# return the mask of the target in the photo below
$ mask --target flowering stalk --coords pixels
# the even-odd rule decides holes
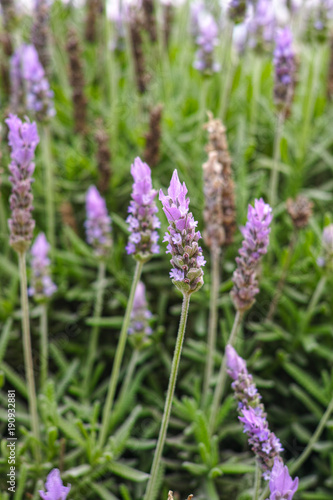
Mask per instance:
[[[38,53],[39,59],[46,73],[49,74],[50,57],[49,50],[50,27],[49,24],[50,5],[48,0],[36,0],[35,4],[34,17],[34,23],[32,27],[31,37],[31,41]]]
[[[39,141],[36,123],[22,122],[16,115],[10,115],[6,120],[9,130],[9,144],[11,148],[11,163],[9,167],[11,173],[12,193],[10,199],[10,205],[12,216],[8,221],[10,232],[10,244],[18,254],[20,275],[23,343],[25,366],[28,389],[30,415],[33,435],[36,441],[35,448],[36,460],[40,462],[39,433],[36,393],[35,387],[31,345],[27,288],[26,261],[26,252],[30,244],[35,223],[31,216],[33,196],[31,190],[32,176],[35,166],[33,161],[35,150]]]
[[[214,49],[218,44],[218,26],[212,14],[203,8],[197,18],[197,30],[196,43],[198,48],[196,53],[196,57],[193,65],[195,69],[209,74],[220,71],[220,65],[214,61]]]
[[[161,460],[169,422],[181,355],[185,332],[191,294],[200,289],[203,284],[203,272],[201,268],[205,263],[201,248],[197,244],[201,236],[199,231],[194,231],[197,224],[189,210],[189,198],[186,198],[187,190],[185,183],[181,184],[176,169],[173,174],[167,196],[161,189],[159,197],[163,205],[163,210],[169,222],[168,231],[165,236],[164,241],[168,242],[167,253],[171,253],[172,257],[170,262],[174,266],[170,273],[173,283],[183,294],[182,310],[169,381],[168,388],[160,430],[152,464],[150,476],[144,498],[146,500],[154,500],[158,494],[158,489],[157,485]]]

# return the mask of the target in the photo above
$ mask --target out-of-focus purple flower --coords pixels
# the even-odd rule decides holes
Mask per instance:
[[[280,453],[283,449],[279,440],[274,433],[269,430],[264,405],[260,403],[261,397],[253,381],[252,375],[248,373],[245,360],[240,357],[231,345],[227,345],[226,350],[227,372],[233,380],[232,387],[234,391],[236,400],[238,401],[238,410],[240,414],[239,420],[243,423],[244,431],[248,436],[248,440],[251,447],[256,456],[263,471],[263,475],[266,480],[270,478],[275,458],[281,461]]]
[[[274,98],[276,106],[281,110],[285,109],[290,107],[293,97],[295,82],[296,65],[295,60],[295,54],[293,48],[293,38],[291,30],[287,27],[284,28],[277,31],[276,38],[276,44],[274,52],[274,59],[273,59],[275,71],[274,92]]]
[[[54,468],[48,475],[45,485],[46,491],[39,490],[40,497],[44,500],[66,500],[69,492],[71,488],[71,484],[65,487],[61,479],[59,469]]]
[[[126,247],[127,253],[134,256],[137,260],[146,261],[154,254],[159,253],[159,245],[157,244],[159,237],[156,229],[160,227],[160,222],[156,214],[158,210],[156,206],[155,199],[157,191],[152,188],[151,171],[148,165],[142,161],[137,157],[131,167],[131,173],[134,180],[132,194],[132,199],[128,209],[129,215],[126,221],[129,225],[130,234],[129,241]]]
[[[198,290],[203,284],[203,272],[202,267],[206,262],[202,254],[202,248],[198,245],[198,241],[201,237],[200,231],[196,231],[197,222],[189,211],[189,198],[186,198],[187,190],[185,183],[181,184],[178,175],[177,170],[175,170],[172,177],[170,185],[168,189],[168,195],[164,195],[163,191],[160,190],[159,198],[163,205],[163,210],[169,222],[169,226],[163,241],[167,242],[167,253],[172,254],[171,263],[173,267],[170,273],[173,282],[182,293],[189,294]]]
[[[258,0],[254,7],[253,15],[251,17],[248,23],[248,29],[250,34],[249,45],[259,51],[269,50],[274,40],[275,27],[276,23],[273,2],[270,0]]]
[[[292,500],[293,497],[298,488],[299,480],[297,476],[293,481],[289,473],[288,467],[283,465],[283,464],[279,458],[275,458],[270,480],[269,482],[270,492],[270,496],[268,500],[278,500],[283,499],[288,500]]]
[[[202,11],[198,19],[196,42],[198,48],[195,59],[194,64],[193,64],[196,69],[203,72],[216,72],[220,70],[220,65],[214,61],[214,49],[218,42],[218,27],[213,15],[206,11]]]
[[[230,0],[228,7],[228,14],[231,20],[232,20],[236,23],[242,23],[244,20],[247,11],[248,5],[248,1],[246,0]]]
[[[48,257],[50,246],[46,238],[44,233],[40,233],[37,237],[31,249],[32,261],[31,260],[32,278],[31,286],[28,291],[30,296],[34,296],[35,300],[44,300],[52,296],[57,289],[56,285],[52,281],[50,274],[50,260]]]
[[[233,275],[233,280],[234,286],[231,292],[231,296],[237,310],[244,312],[252,306],[255,300],[255,297],[259,291],[256,275],[257,267],[261,258],[267,251],[270,230],[269,226],[272,220],[272,210],[270,206],[263,201],[263,199],[257,200],[256,198],[254,208],[249,204],[248,211],[248,219],[245,227],[242,228],[242,233],[244,237],[243,243],[239,251],[240,256],[236,258],[237,267]]]
[[[144,284],[140,281],[137,286],[134,299],[132,312],[131,313],[131,319],[130,326],[128,330],[128,334],[132,337],[137,348],[141,347],[145,344],[147,344],[147,337],[152,334],[152,330],[149,324],[149,320],[151,319],[152,315],[148,308],[146,297],[145,288]]]
[[[306,36],[311,40],[315,39],[320,42],[326,41],[329,33],[330,23],[333,17],[333,0],[318,0],[317,2],[311,3],[305,7],[307,11],[305,16],[307,23]]]
[[[11,161],[9,168],[12,175],[9,179],[12,185],[12,193],[10,199],[10,205],[12,216],[8,221],[10,232],[10,245],[18,252],[25,252],[29,246],[32,239],[33,231],[35,224],[31,214],[33,207],[32,205],[33,197],[31,189],[32,177],[35,167],[33,162],[35,150],[39,142],[39,138],[36,123],[23,122],[15,115],[11,114],[6,120],[9,130],[8,142],[11,149]]]
[[[190,30],[191,34],[195,37],[199,35],[199,21],[200,17],[204,14],[205,10],[205,6],[203,1],[201,0],[197,0],[193,2],[192,1],[190,8]]]
[[[107,257],[108,254],[112,245],[111,232],[111,219],[108,214],[105,201],[101,196],[95,186],[90,186],[86,195],[86,208],[87,218],[85,222],[86,233],[87,241],[94,249],[96,256],[103,258]]]
[[[16,50],[11,59],[12,97],[12,107],[17,110],[18,103],[18,96],[24,96],[26,109],[34,113],[37,120],[41,121],[54,116],[55,112],[53,104],[53,92],[50,88],[44,69],[39,60],[37,51],[33,45],[29,45],[23,44]]]
[[[317,259],[317,264],[321,267],[326,267],[332,270],[333,266],[333,224],[329,224],[329,225],[325,227],[323,231],[322,238],[323,255]]]

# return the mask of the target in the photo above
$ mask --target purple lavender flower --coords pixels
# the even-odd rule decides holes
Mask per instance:
[[[248,221],[242,231],[244,238],[242,245],[239,251],[240,257],[236,257],[237,266],[232,279],[234,286],[231,292],[232,299],[237,310],[243,312],[249,309],[253,304],[256,296],[259,291],[256,271],[261,257],[266,253],[269,242],[270,225],[272,218],[272,210],[270,206],[263,201],[263,199],[257,200],[256,198],[254,208],[249,204],[248,211]]]
[[[11,61],[11,75],[12,97],[12,106],[16,111],[18,106],[18,96],[24,96],[26,109],[33,112],[39,121],[45,120],[53,116],[55,112],[53,105],[53,93],[50,89],[48,81],[45,75],[44,69],[39,60],[37,51],[33,45],[22,44],[13,55]]]
[[[314,4],[310,4],[306,9],[307,11],[306,15],[307,27],[306,34],[309,39],[314,39],[320,42],[325,42],[328,36],[330,27],[330,22],[333,16],[333,0],[320,0]]]
[[[66,500],[69,492],[71,488],[71,484],[65,487],[61,479],[59,470],[55,468],[48,474],[47,479],[45,485],[46,491],[39,490],[40,497],[44,500]]]
[[[193,65],[197,70],[205,72],[216,72],[220,70],[220,65],[214,61],[214,49],[217,44],[218,46],[218,27],[213,16],[208,11],[203,11],[198,18],[198,25],[197,27],[198,31],[196,39],[196,43],[198,47],[194,64]]]
[[[205,6],[203,1],[202,0],[199,0],[192,2],[190,8],[190,30],[191,34],[195,37],[199,35],[199,20],[201,16],[204,12],[205,10]]]
[[[50,246],[46,238],[44,233],[40,233],[37,237],[31,249],[32,260],[31,264],[32,272],[32,284],[28,291],[30,296],[34,296],[36,300],[44,300],[52,296],[57,289],[50,276],[50,260],[48,257]]]
[[[131,321],[128,333],[134,341],[137,348],[141,347],[145,344],[147,344],[147,337],[152,334],[152,330],[149,324],[149,320],[151,319],[152,315],[148,309],[146,297],[144,284],[140,281],[137,286],[134,298],[133,307],[131,314]]]
[[[287,27],[284,28],[277,31],[276,38],[276,45],[274,53],[274,59],[273,59],[275,70],[274,95],[275,105],[281,110],[289,108],[292,102],[294,90],[295,82],[296,65],[295,60],[295,54],[293,48],[293,38],[291,30]]]
[[[33,231],[35,224],[31,214],[33,207],[32,205],[33,197],[31,190],[32,177],[35,167],[33,160],[35,151],[39,141],[36,123],[22,122],[17,116],[10,114],[8,118],[5,120],[9,128],[9,145],[11,148],[11,161],[9,168],[12,175],[9,179],[12,185],[12,193],[10,197],[10,205],[12,216],[8,221],[10,232],[10,245],[18,252],[25,252],[29,246],[32,239]]]
[[[323,231],[322,238],[323,255],[317,259],[317,264],[321,267],[326,267],[332,270],[333,266],[333,224],[329,224],[329,225],[325,227]]]
[[[259,0],[254,6],[254,11],[252,16],[248,23],[248,28],[250,35],[249,45],[255,48],[259,51],[269,50],[274,41],[275,25],[276,23],[273,4],[270,0]]]
[[[239,420],[244,424],[244,432],[248,433],[248,440],[251,447],[258,459],[260,465],[264,472],[263,475],[266,480],[270,478],[273,465],[275,459],[281,460],[280,453],[283,449],[279,439],[269,429],[264,409],[264,405],[260,403],[261,397],[253,381],[252,375],[248,373],[245,360],[240,357],[231,345],[227,345],[226,350],[227,372],[234,381],[232,385],[238,405],[238,410],[240,414]]]
[[[129,225],[130,234],[129,241],[126,247],[127,253],[134,256],[137,260],[146,261],[154,254],[159,253],[159,247],[157,243],[159,238],[156,229],[160,227],[160,222],[156,214],[158,210],[154,198],[156,197],[157,191],[152,188],[151,171],[148,165],[144,163],[137,157],[131,167],[131,173],[134,179],[132,197],[128,210],[129,214],[126,221]]]
[[[167,242],[167,253],[171,253],[172,257],[170,261],[173,267],[170,273],[170,277],[173,278],[173,282],[182,293],[190,294],[198,290],[203,284],[203,272],[202,267],[206,262],[202,254],[202,248],[198,245],[198,241],[201,237],[200,232],[195,230],[198,223],[194,219],[192,213],[189,212],[189,198],[186,198],[187,190],[185,183],[181,184],[178,176],[177,169],[173,174],[167,196],[160,190],[159,198],[163,205],[163,210],[169,222],[169,226],[163,241]]]
[[[242,23],[244,20],[247,10],[248,4],[247,0],[230,0],[228,8],[228,12],[230,19],[234,21],[236,23]]]
[[[269,484],[270,490],[270,496],[268,500],[278,500],[283,499],[288,500],[292,500],[293,496],[297,490],[299,481],[297,476],[293,481],[290,475],[287,466],[284,466],[282,462],[277,458],[275,458],[270,480]]]
[[[87,241],[94,249],[96,256],[104,258],[108,255],[112,245],[111,232],[111,219],[108,215],[107,209],[105,201],[101,196],[95,186],[90,186],[86,195],[86,208],[87,218],[85,222],[86,233]]]

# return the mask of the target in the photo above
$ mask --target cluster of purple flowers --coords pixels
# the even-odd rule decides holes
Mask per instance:
[[[216,72],[220,70],[220,65],[214,61],[214,49],[217,44],[218,46],[218,40],[219,30],[216,22],[212,14],[206,10],[205,6],[200,2],[194,4],[191,11],[192,25],[192,32],[195,37],[196,43],[198,47],[195,59],[193,66],[198,70],[204,72]]]
[[[9,130],[9,145],[11,148],[11,161],[9,168],[12,175],[9,179],[12,185],[12,193],[10,199],[10,205],[12,216],[8,221],[10,232],[10,245],[18,252],[24,253],[29,246],[32,239],[35,222],[32,217],[31,213],[33,209],[32,203],[33,197],[31,190],[32,177],[35,167],[33,162],[35,150],[39,142],[39,138],[36,123],[22,122],[16,115],[10,115],[6,120]]]
[[[285,475],[285,471],[280,454],[283,449],[279,440],[274,433],[269,430],[266,415],[263,404],[260,403],[261,397],[253,381],[252,375],[248,373],[245,360],[239,356],[235,350],[231,345],[227,345],[226,350],[227,368],[227,372],[233,380],[232,386],[238,403],[238,410],[240,414],[239,420],[243,423],[244,429],[248,436],[249,443],[258,459],[261,467],[263,471],[263,475],[266,480],[270,479],[270,486],[272,494],[271,500],[276,500],[280,498],[286,498],[291,500],[292,496],[288,497],[283,496],[289,488],[287,481],[284,486],[286,489],[282,491],[283,485],[281,478],[281,472]],[[298,483],[297,477],[293,482],[296,491]],[[273,494],[278,491],[282,492],[281,497]],[[283,470],[280,470],[279,462]]]
[[[243,243],[239,251],[240,256],[236,258],[237,267],[234,272],[232,280],[234,284],[231,294],[234,303],[237,310],[243,312],[249,309],[253,304],[256,296],[259,291],[256,272],[260,259],[267,251],[270,230],[269,226],[272,220],[272,210],[270,206],[263,201],[263,199],[257,200],[256,198],[254,207],[249,204],[248,211],[248,219],[245,227],[242,228],[242,233],[244,237]]]
[[[160,227],[160,222],[156,214],[158,210],[154,201],[157,191],[152,188],[151,171],[148,165],[142,162],[140,158],[136,158],[131,167],[131,173],[134,179],[132,197],[128,210],[129,214],[127,221],[131,233],[126,247],[127,253],[142,261],[146,261],[154,254],[159,253],[159,245],[157,244],[159,237],[156,229]]]
[[[130,326],[128,330],[128,334],[132,337],[137,347],[141,347],[145,343],[147,342],[147,337],[152,334],[152,330],[149,324],[152,314],[148,309],[146,297],[144,284],[140,281],[137,286],[134,298],[133,307],[131,314],[131,321]]]
[[[66,500],[71,488],[71,484],[65,487],[61,479],[59,469],[53,469],[48,475],[45,485],[46,491],[39,490],[40,497],[44,500]]]
[[[108,214],[105,201],[101,196],[95,186],[90,186],[86,195],[86,208],[87,218],[85,222],[86,233],[87,241],[94,249],[96,256],[104,258],[108,255],[112,245],[111,230],[111,219]]]
[[[242,23],[244,20],[247,11],[248,5],[248,1],[246,0],[230,0],[228,7],[228,14],[230,18],[231,19],[236,23]]]
[[[274,59],[273,59],[275,71],[274,94],[275,103],[279,109],[284,109],[289,107],[292,101],[294,91],[296,66],[295,55],[293,48],[293,38],[291,30],[287,27],[284,28],[277,31],[276,38],[276,44],[274,52]]]
[[[259,51],[269,50],[274,42],[275,28],[276,22],[273,4],[271,0],[258,0],[254,7],[253,13],[248,22],[249,42],[249,46],[254,48]]]
[[[206,262],[202,254],[202,248],[197,244],[201,236],[200,231],[196,231],[197,222],[189,211],[189,198],[186,198],[187,190],[185,183],[181,184],[178,175],[177,170],[175,170],[172,177],[170,185],[168,189],[168,195],[165,195],[161,189],[159,198],[163,205],[163,210],[169,222],[169,226],[163,241],[167,242],[167,253],[172,254],[171,263],[173,267],[170,273],[174,283],[183,293],[192,293],[200,288],[203,284],[203,272],[202,267]]]
[[[45,75],[44,68],[40,62],[36,48],[32,45],[23,44],[16,50],[11,59],[11,66],[12,106],[15,111],[19,109],[20,100],[25,99],[25,103],[26,109],[34,113],[37,119],[41,121],[54,116],[55,112],[53,104],[53,92],[50,88],[49,83]]]
[[[28,291],[30,296],[34,296],[36,300],[44,300],[52,296],[57,289],[50,276],[50,260],[48,257],[50,246],[46,238],[44,233],[40,233],[37,237],[31,249],[32,260],[31,264],[32,272],[32,284]]]

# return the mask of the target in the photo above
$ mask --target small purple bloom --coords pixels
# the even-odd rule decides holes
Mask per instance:
[[[277,456],[274,461],[274,465],[272,470],[271,477],[269,482],[270,492],[270,496],[268,500],[292,500],[293,497],[298,488],[299,480],[297,476],[293,481],[289,473],[288,467],[283,465],[282,461]]]
[[[242,231],[244,238],[242,245],[239,251],[240,256],[236,258],[237,267],[233,275],[233,280],[234,286],[231,292],[231,296],[237,310],[244,312],[252,306],[255,300],[255,297],[259,291],[256,276],[256,270],[261,257],[266,253],[269,242],[270,224],[272,220],[271,207],[262,200],[264,199],[256,200],[254,208],[249,204],[248,211],[248,221]]]
[[[40,233],[37,237],[31,249],[32,260],[31,264],[32,272],[32,284],[29,290],[29,295],[34,296],[36,300],[42,300],[51,297],[57,289],[56,285],[52,281],[50,275],[50,260],[48,257],[50,246],[46,238],[44,233]]]
[[[105,201],[101,196],[95,186],[90,186],[86,195],[86,208],[87,218],[85,222],[86,233],[87,241],[94,249],[96,256],[104,258],[108,255],[112,245],[111,232],[111,219],[108,214]]]
[[[199,14],[197,22],[197,30],[196,43],[198,47],[196,54],[196,58],[193,65],[197,70],[205,72],[216,72],[220,70],[220,65],[214,61],[214,49],[217,44],[218,46],[218,27],[214,18],[210,13],[204,10]]]
[[[8,142],[11,149],[11,161],[9,168],[11,175],[9,179],[12,185],[12,193],[10,197],[10,205],[12,216],[8,221],[10,232],[10,245],[18,252],[25,252],[29,246],[33,235],[33,231],[35,224],[31,214],[33,207],[32,205],[33,197],[31,189],[32,177],[35,167],[33,162],[35,150],[39,142],[39,138],[36,123],[23,122],[16,116],[11,114],[6,120],[9,130]]]
[[[249,45],[255,48],[259,51],[269,50],[274,40],[275,27],[276,23],[274,8],[271,0],[258,0],[254,7],[254,11],[252,16],[248,23],[248,28],[250,36]]]
[[[273,61],[275,70],[274,93],[274,98],[276,106],[281,110],[289,108],[292,102],[294,90],[295,75],[296,71],[295,54],[293,48],[293,38],[291,30],[287,27],[284,28],[277,31],[275,43],[274,57]]]
[[[240,357],[231,345],[227,345],[226,350],[227,372],[233,380],[232,387],[234,391],[235,397],[238,402],[238,410],[240,414],[239,420],[244,424],[244,431],[248,436],[248,440],[251,447],[258,459],[265,479],[270,479],[275,457],[280,457],[280,453],[283,449],[279,440],[274,433],[269,430],[264,405],[260,403],[261,397],[253,381],[252,375],[248,373],[245,360]]]
[[[44,500],[66,500],[72,485],[64,486],[60,476],[60,471],[55,468],[48,474],[47,479],[45,485],[46,491],[39,490],[40,497]]]
[[[322,238],[323,256],[319,257],[317,261],[318,266],[332,269],[333,265],[333,224],[329,224],[329,225],[325,227],[323,231]]]
[[[164,195],[163,191],[160,190],[159,198],[162,203],[164,212],[168,220],[169,224],[168,230],[163,241],[168,242],[167,249],[167,253],[171,253],[172,257],[171,262],[173,268],[169,274],[177,288],[184,293],[192,293],[200,288],[203,284],[203,271],[201,268],[206,264],[202,254],[202,248],[198,245],[198,241],[201,237],[200,231],[196,231],[197,224],[189,210],[189,198],[186,198],[187,190],[185,183],[181,184],[178,175],[177,170],[175,170],[172,177],[170,185],[168,189],[168,195]]]
[[[128,210],[129,214],[126,221],[128,223],[130,232],[129,242],[126,247],[127,253],[132,255],[139,260],[146,261],[154,254],[159,253],[159,245],[157,244],[159,236],[156,230],[160,227],[160,222],[156,214],[158,210],[156,206],[155,199],[157,191],[152,188],[151,171],[148,165],[142,162],[140,158],[136,158],[131,167],[131,173],[134,179],[132,197]]]
[[[133,339],[137,348],[141,347],[145,344],[147,344],[147,337],[152,334],[152,330],[149,324],[149,320],[151,319],[152,315],[148,309],[146,297],[144,284],[140,281],[137,286],[134,298],[133,307],[131,314],[131,319],[130,326],[128,330],[128,333]]]
[[[37,51],[33,45],[22,44],[14,53],[11,60],[12,107],[16,111],[21,100],[25,99],[25,106],[27,110],[32,111],[35,115],[37,120],[41,121],[54,116],[55,112],[53,104],[53,93],[50,89],[48,81],[43,67],[39,60]]]

